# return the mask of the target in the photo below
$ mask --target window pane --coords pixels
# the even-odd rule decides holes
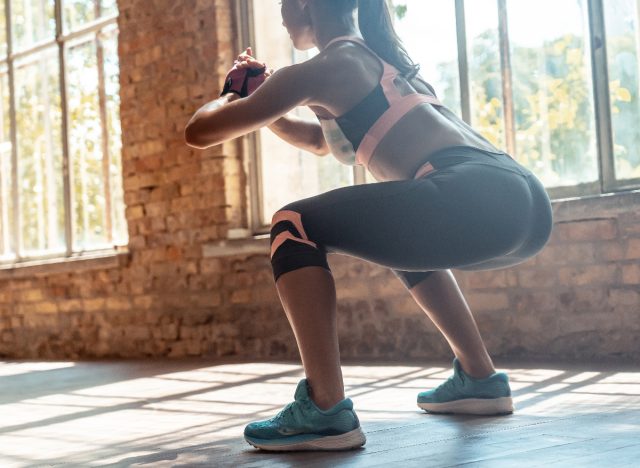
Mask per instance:
[[[638,126],[640,115],[638,54],[640,47],[639,5],[637,0],[618,0],[614,2],[604,2],[607,37],[607,49],[609,65],[610,95],[612,110],[612,123],[614,138],[615,170],[617,180],[623,179],[640,178],[640,130]]]
[[[392,3],[396,8],[396,22],[395,26],[412,59],[421,66],[421,74],[425,80],[434,86],[437,94],[444,104],[458,114],[461,112],[455,10],[453,1],[432,0],[396,0]],[[425,18],[437,18],[437,21],[429,21],[429,27],[425,28]],[[437,47],[432,46],[437,43]]]
[[[15,51],[22,50],[30,47],[36,43],[46,40],[54,40],[56,31],[54,1],[48,0],[11,0],[11,10],[12,16],[11,20],[12,33],[14,40],[13,47]]]
[[[8,78],[8,72],[5,64],[0,67],[0,259],[7,259],[14,258],[15,254],[12,239],[13,235],[12,228],[14,226],[13,219],[14,214],[13,205],[13,179],[12,175],[13,171],[10,131],[9,87]]]
[[[70,78],[67,83],[67,89],[69,120],[69,140],[70,162],[72,169],[72,194],[73,208],[74,250],[88,249],[106,243],[107,239],[105,212],[105,188],[104,184],[102,122],[100,110],[95,40],[91,40],[82,44],[71,47],[67,50],[67,74]]]
[[[113,245],[126,245],[128,241],[128,232],[124,210],[125,206],[122,178],[122,136],[120,121],[120,98],[118,44],[118,29],[114,26],[103,32],[102,39],[104,59],[105,89],[107,120],[110,186],[111,194],[111,214],[113,229]]]
[[[18,159],[18,173],[20,205],[20,234],[26,255],[36,255],[48,252],[61,252],[65,250],[62,169],[61,130],[61,112],[58,49],[54,47],[35,55],[27,57],[16,62],[15,77]]]
[[[332,157],[321,157],[299,150],[283,141],[267,129],[261,129],[260,134],[260,146],[258,157],[261,168],[262,191],[261,196],[263,216],[260,223],[268,225],[274,212],[290,202],[353,183],[352,168],[342,165]],[[253,2],[256,40],[255,51],[258,59],[264,61],[271,67],[275,69],[291,64],[294,59],[294,51],[285,28],[281,24],[280,8],[278,0],[257,0]],[[316,119],[309,111],[300,109],[300,114],[312,120]],[[305,60],[308,55],[302,55],[300,59]]]
[[[7,46],[6,23],[6,18],[5,3],[3,0],[0,4],[0,59],[5,59],[7,54]]]
[[[536,173],[547,187],[568,186],[599,180],[598,169],[592,75],[590,56],[587,0],[540,0],[535,3],[508,0],[508,8],[513,74],[514,101],[517,137],[517,159]]]
[[[506,149],[503,103],[502,77],[498,25],[497,0],[474,0],[465,2],[465,19],[467,27],[467,40],[470,88],[471,125],[499,148]]]
[[[63,0],[63,25],[65,34],[82,28],[87,23],[93,21],[97,18],[97,9],[99,6],[99,0]]]
[[[118,12],[117,7],[117,0],[101,0],[101,15],[102,17],[106,16],[110,16],[115,14]]]
[[[461,111],[460,85],[457,43],[455,5],[454,1],[430,0],[393,0],[391,4],[394,15],[396,31],[401,38],[412,60],[420,65],[420,74],[427,82],[433,86],[439,99],[453,111],[460,115]],[[375,179],[367,170],[365,179],[367,183],[376,183]],[[425,29],[425,18],[438,18],[438,21],[429,21],[429,27]]]

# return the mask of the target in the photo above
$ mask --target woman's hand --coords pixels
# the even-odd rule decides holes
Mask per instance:
[[[268,68],[265,63],[254,59],[251,47],[248,47],[243,53],[239,55],[232,68],[227,75],[224,88],[221,95],[225,95],[231,92],[235,93],[244,98],[250,96],[266,79],[272,75],[273,70]]]

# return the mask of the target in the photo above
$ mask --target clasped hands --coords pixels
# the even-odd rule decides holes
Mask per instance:
[[[223,90],[220,96],[233,92],[244,98],[250,96],[267,78],[273,74],[273,69],[268,68],[265,63],[259,61],[253,57],[252,47],[248,47],[244,52],[239,55],[230,71],[228,72]]]

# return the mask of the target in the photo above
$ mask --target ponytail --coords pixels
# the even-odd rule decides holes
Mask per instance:
[[[397,68],[404,77],[410,80],[418,76],[420,66],[414,62],[409,56],[407,51],[403,45],[393,26],[392,20],[386,0],[358,0],[358,19],[360,30],[368,46],[385,61]]]

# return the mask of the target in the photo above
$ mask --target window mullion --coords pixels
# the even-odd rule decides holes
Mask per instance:
[[[611,121],[611,114],[609,80],[604,13],[602,0],[588,0],[589,10],[589,18],[591,41],[591,52],[597,136],[599,155],[598,162],[602,192],[609,192],[615,185],[615,177],[613,143],[613,135]]]
[[[505,136],[507,152],[515,157],[516,153],[516,137],[514,109],[512,72],[510,46],[508,27],[508,20],[506,0],[498,0],[499,34],[501,65],[503,96],[505,131]]]
[[[467,44],[465,9],[465,0],[455,0],[456,23],[459,73],[460,85],[461,111],[463,120],[471,126],[471,108],[470,85]]]
[[[16,261],[21,260],[22,245],[20,233],[20,224],[21,220],[20,211],[20,198],[18,182],[18,176],[19,172],[18,168],[17,145],[16,110],[15,80],[14,77],[14,61],[12,57],[13,43],[12,36],[11,11],[11,0],[5,0],[5,14],[7,38],[7,62],[9,82],[10,118],[11,149],[12,167],[12,192],[13,214],[12,224],[13,228],[10,234],[11,240],[11,247],[16,256]]]
[[[245,171],[248,175],[249,183],[248,203],[249,227],[253,233],[257,232],[263,227],[262,178],[258,148],[260,148],[260,139],[259,132],[254,132],[243,137],[243,144],[245,157],[243,157]],[[238,32],[237,39],[238,45],[237,50],[242,49],[247,44],[252,44],[254,55],[258,56],[260,44],[256,44],[255,39],[255,30],[253,18],[253,9],[252,0],[240,0],[236,9],[236,23]]]
[[[97,59],[99,89],[98,91],[99,95],[100,117],[102,133],[102,168],[104,184],[104,195],[105,199],[104,216],[105,229],[107,241],[111,246],[113,242],[112,201],[111,178],[110,169],[109,136],[107,125],[108,119],[106,105],[105,75],[104,70],[104,52],[102,38],[102,30],[95,32],[95,39]],[[96,1],[94,5],[96,18],[100,18],[101,14],[101,1]]]
[[[353,171],[354,185],[358,185],[365,184],[367,183],[366,178],[366,171],[364,167],[362,166],[357,166],[357,165],[353,167]]]
[[[71,188],[71,174],[69,160],[68,119],[68,105],[66,91],[66,73],[64,43],[62,39],[62,0],[55,0],[56,36],[56,40],[58,43],[59,57],[60,87],[62,111],[62,138],[63,160],[62,164],[63,172],[63,187],[64,207],[65,229],[66,251],[66,256],[72,256],[73,242]]]

